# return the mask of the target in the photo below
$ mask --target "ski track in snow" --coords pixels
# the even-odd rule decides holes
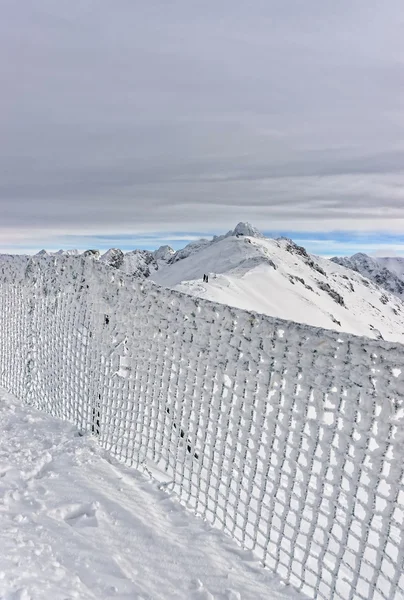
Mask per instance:
[[[0,600],[149,600],[153,599],[220,600],[273,599],[284,600],[303,597],[289,587],[285,587],[275,575],[260,566],[252,554],[239,548],[234,541],[188,512],[155,484],[135,471],[121,465],[107,455],[90,436],[80,437],[74,426],[23,405],[12,396],[0,390]]]

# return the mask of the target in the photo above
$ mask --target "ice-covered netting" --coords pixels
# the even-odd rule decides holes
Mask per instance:
[[[179,499],[213,524],[220,527],[258,555],[266,565],[310,597],[326,599],[404,599],[404,346],[357,337],[287,322],[186,296],[145,282],[140,283],[89,258],[61,257],[57,258],[11,258],[0,267],[0,353],[1,385],[28,402],[99,436],[101,445],[128,464],[151,471],[177,493]]]

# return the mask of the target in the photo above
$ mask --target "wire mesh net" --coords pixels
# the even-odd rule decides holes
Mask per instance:
[[[0,384],[29,404],[77,424],[78,428],[98,436],[101,445],[125,463],[151,472],[186,505],[210,523],[224,530],[288,582],[311,598],[354,600],[404,599],[404,389],[403,346],[292,323],[194,298],[144,282],[138,282],[89,258],[68,257],[27,259],[19,257],[3,262],[0,271]]]

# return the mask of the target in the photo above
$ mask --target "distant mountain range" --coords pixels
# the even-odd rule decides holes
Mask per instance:
[[[396,295],[404,301],[404,258],[400,257],[385,257],[387,258],[371,257],[362,253],[358,253],[350,257],[335,257],[331,259],[335,263],[357,272],[371,280],[379,286]]]
[[[118,249],[111,249],[102,255],[97,251],[85,251],[94,257],[139,279],[149,278],[158,284],[200,297],[290,320],[386,340],[404,341],[404,258],[372,258],[364,254],[358,254],[348,258],[335,258],[328,260],[310,254],[302,247],[287,238],[267,239],[254,227],[247,223],[241,223],[224,235],[192,242],[183,249],[176,251],[166,245],[155,251],[135,250],[125,253]],[[54,253],[76,255],[80,252],[68,250]],[[203,274],[208,275],[208,283],[203,281]]]

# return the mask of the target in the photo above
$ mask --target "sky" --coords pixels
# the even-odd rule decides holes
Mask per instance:
[[[78,247],[156,247],[167,242],[178,248],[194,238],[227,232],[240,221],[248,221],[267,234],[280,233],[306,242],[307,248],[320,254],[346,254],[358,251],[395,255],[404,253],[404,12],[402,0],[281,0],[206,0],[197,3],[186,0],[57,0],[0,0],[0,252],[19,252]]]

